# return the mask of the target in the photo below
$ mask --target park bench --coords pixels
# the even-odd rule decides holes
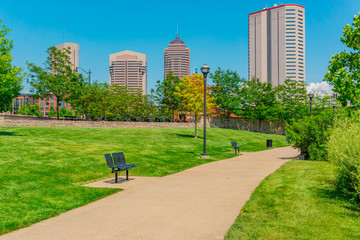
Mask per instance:
[[[66,119],[64,120],[76,120],[76,116],[68,115],[63,117]]]
[[[286,140],[289,146],[290,143],[291,145],[291,139],[287,138],[286,139]]]
[[[126,164],[125,157],[123,153],[121,152],[118,153],[112,153],[112,155],[108,154],[105,154],[105,156],[108,167],[112,169],[112,173],[115,173],[115,183],[119,182],[118,181],[117,173],[122,171],[126,171],[126,180],[128,180],[128,170],[137,166],[134,164]]]
[[[237,141],[232,141],[231,143],[233,148],[234,148],[235,152],[236,153],[234,154],[239,153],[239,151],[242,146],[238,146],[236,142]]]

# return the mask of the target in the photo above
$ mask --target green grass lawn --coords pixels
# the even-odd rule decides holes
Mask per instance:
[[[252,195],[250,200],[245,205],[237,219],[226,235],[226,239],[328,239],[360,239],[360,212],[359,206],[343,198],[341,193],[337,191],[334,183],[335,179],[334,168],[327,162],[302,161],[294,160],[282,166],[274,173],[266,178],[256,189]]]
[[[178,172],[191,167],[213,161],[234,157],[230,141],[236,140],[238,144],[243,146],[242,151],[257,151],[266,149],[266,139],[273,139],[273,147],[281,147],[286,145],[285,136],[265,134],[236,130],[210,128],[207,132],[207,152],[211,158],[203,160],[199,157],[203,151],[202,138],[193,139],[194,128],[137,129],[83,128],[48,128],[32,127],[10,128],[1,127],[0,132],[0,235],[29,225],[91,202],[119,191],[115,189],[102,189],[81,187],[80,184],[114,176],[105,163],[104,153],[124,152],[127,162],[136,164],[137,168],[130,170],[130,175],[155,176],[162,176]],[[202,135],[201,128],[198,135]]]

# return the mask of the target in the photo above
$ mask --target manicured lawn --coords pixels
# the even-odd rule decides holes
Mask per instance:
[[[226,235],[226,239],[320,239],[360,239],[360,210],[359,206],[346,200],[342,196],[336,189],[334,183],[335,176],[333,167],[327,162],[302,161],[294,160],[282,166],[282,167],[274,173],[266,178],[256,189],[252,195],[250,200],[245,205],[237,219]]]
[[[212,161],[235,157],[229,141],[235,140],[243,146],[242,151],[257,151],[266,149],[266,139],[273,139],[273,147],[281,147],[286,145],[285,137],[281,136],[226,129],[208,129],[207,151],[211,158],[203,160],[199,157],[203,150],[202,139],[193,139],[194,128],[134,129],[64,128],[43,128],[35,127],[7,128],[1,127],[0,132],[0,235],[29,225],[91,202],[116,192],[116,189],[100,189],[83,187],[79,184],[113,176],[104,159],[104,154],[121,151],[125,153],[127,162],[136,164],[138,167],[130,171],[130,175],[157,176],[163,176]],[[202,135],[202,129],[198,135]]]

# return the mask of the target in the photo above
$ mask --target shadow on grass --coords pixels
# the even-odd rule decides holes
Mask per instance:
[[[16,136],[17,134],[13,132],[1,132],[0,130],[0,136]]]
[[[296,159],[294,160],[298,159],[299,156],[295,156],[297,157],[281,157],[278,159],[287,160],[291,160]]]
[[[336,180],[327,180],[323,185],[318,187],[314,189],[313,189],[317,196],[324,198],[335,200],[342,203],[344,207],[354,212],[354,214],[355,214],[359,215],[360,207],[354,198],[349,194],[344,193],[336,184]],[[324,187],[324,185],[329,185],[332,187]]]
[[[190,154],[191,154],[195,156],[200,156],[200,155],[193,152],[184,152]]]
[[[176,135],[180,137],[189,138],[195,139],[193,134],[181,134],[177,133],[172,135]],[[198,138],[196,139],[202,139],[204,138],[198,135]]]

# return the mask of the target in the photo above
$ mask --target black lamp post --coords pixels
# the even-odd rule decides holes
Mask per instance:
[[[333,107],[333,114],[335,114],[335,109],[337,105],[336,102],[332,102],[332,104],[331,104]]]
[[[210,70],[210,67],[206,64],[205,64],[201,67],[201,71],[204,77],[204,150],[202,155],[200,156],[203,158],[208,158],[209,156],[206,152],[206,95],[207,85],[206,83],[207,79],[206,79],[208,74]]]
[[[310,116],[312,116],[312,100],[314,97],[314,93],[310,92],[308,95],[308,96],[310,100]]]

